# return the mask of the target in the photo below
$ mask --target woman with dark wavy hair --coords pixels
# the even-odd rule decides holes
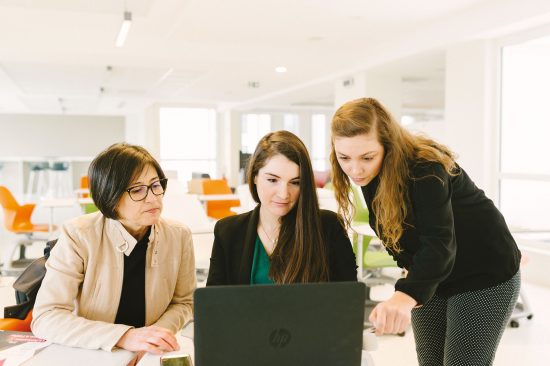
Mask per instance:
[[[336,213],[319,209],[310,159],[306,147],[298,137],[287,131],[277,131],[266,135],[260,141],[248,164],[247,178],[251,194],[258,205],[254,210],[240,215],[228,217],[218,221],[214,229],[215,239],[212,253],[207,285],[275,283],[280,284],[337,281],[353,281],[357,279],[354,254],[342,221]]]
[[[460,365],[464,364],[487,365],[491,364],[504,329],[510,317],[519,292],[520,284],[519,264],[520,253],[500,212],[456,162],[454,154],[446,147],[426,137],[412,134],[395,121],[388,111],[375,99],[364,98],[348,102],[337,110],[331,124],[332,140],[331,163],[336,197],[348,223],[351,203],[349,199],[350,180],[361,188],[370,212],[370,224],[399,265],[408,271],[406,278],[397,281],[394,295],[388,300],[378,304],[369,317],[379,334],[403,332],[412,319],[419,365]]]

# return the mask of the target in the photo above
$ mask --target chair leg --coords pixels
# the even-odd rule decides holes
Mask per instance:
[[[8,244],[4,247],[3,252],[2,258],[3,272],[4,272],[16,269],[14,266],[15,262],[20,262],[17,264],[28,264],[24,262],[27,260],[25,256],[26,249],[25,246],[33,244],[33,239],[27,235],[23,236],[17,235],[13,235],[13,239],[8,241]],[[19,259],[14,261],[13,258],[18,249],[19,247]]]
[[[19,248],[19,260],[21,260],[26,259],[25,255],[26,251],[26,245],[21,245]]]

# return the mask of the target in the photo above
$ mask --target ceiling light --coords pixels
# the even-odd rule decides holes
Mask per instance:
[[[132,23],[132,16],[131,12],[127,11],[124,11],[122,24],[116,39],[116,44],[115,42],[116,47],[122,47],[124,44],[128,34],[130,28]]]
[[[279,66],[275,68],[275,71],[278,73],[285,73],[287,70],[287,68],[283,66]]]

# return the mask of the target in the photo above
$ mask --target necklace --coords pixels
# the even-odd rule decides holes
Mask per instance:
[[[269,241],[270,241],[274,247],[277,242],[278,237],[274,240],[271,239],[271,238],[265,229],[263,224],[261,225],[260,225],[262,230],[266,236]]]

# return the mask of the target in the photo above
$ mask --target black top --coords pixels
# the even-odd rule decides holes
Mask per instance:
[[[139,328],[145,326],[145,278],[146,256],[151,228],[150,226],[145,235],[136,244],[130,255],[124,257],[124,266],[123,281],[120,301],[115,320],[115,324],[123,324]]]
[[[225,285],[250,284],[251,271],[258,225],[260,204],[254,210],[240,215],[227,217],[218,221],[215,226],[214,231],[215,236],[210,263],[207,285]],[[330,281],[357,281],[357,267],[355,263],[355,257],[347,233],[335,212],[321,210],[322,235],[328,248],[329,270]]]
[[[444,296],[491,287],[508,280],[517,273],[521,255],[502,215],[488,197],[473,183],[464,170],[459,167],[459,174],[451,177],[440,163],[420,162],[411,167],[411,179],[408,185],[411,206],[404,227],[404,232],[399,242],[402,252],[398,254],[388,250],[397,262],[399,266],[408,270],[407,278],[398,280],[394,288],[411,296],[420,304],[424,304],[435,294]],[[378,176],[362,190],[370,212],[370,226],[376,231],[376,218],[372,208],[372,202],[379,184]]]

